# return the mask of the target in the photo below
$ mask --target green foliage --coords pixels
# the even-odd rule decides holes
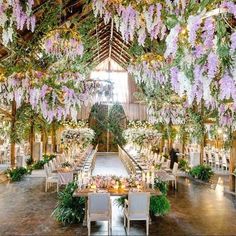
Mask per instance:
[[[108,121],[108,130],[114,135],[115,145],[118,144],[121,146],[122,146],[125,144],[125,140],[122,134],[124,130],[124,127],[126,122],[126,118],[125,113],[122,106],[119,104],[114,104],[111,108],[109,112]]]
[[[37,162],[32,165],[32,169],[37,170],[45,168],[44,167],[45,161],[43,160],[38,160]]]
[[[195,139],[199,144],[202,141],[205,133],[205,129],[203,123],[203,119],[202,115],[192,109],[189,109],[188,112],[189,118],[188,116],[188,121],[191,127],[191,132],[189,133],[190,137],[190,138]]]
[[[45,154],[43,156],[43,160],[38,160],[37,162],[33,163],[32,168],[32,169],[36,170],[43,169],[45,164],[48,163],[48,162],[56,157],[56,155],[52,154],[49,155]]]
[[[119,207],[122,208],[124,208],[125,200],[128,198],[126,197],[118,197],[120,198],[116,198],[114,201],[114,204]]]
[[[34,111],[30,105],[25,103],[21,107],[17,109],[16,115],[15,130],[11,131],[11,140],[13,140],[18,143],[19,143],[23,140],[27,140],[33,128],[34,132],[38,132],[42,130],[49,130],[50,126],[42,116]]]
[[[167,195],[168,190],[168,186],[166,182],[159,180],[161,179],[155,178],[154,187],[155,189],[159,189],[163,195]]]
[[[150,213],[156,215],[163,215],[167,214],[170,210],[170,203],[166,196],[164,194],[160,196],[151,196],[150,201]]]
[[[214,173],[211,167],[207,165],[199,165],[197,166],[192,168],[189,173],[190,173],[191,176],[195,178],[199,179],[203,181],[208,182],[210,179],[214,174]]]
[[[122,145],[126,142],[122,135],[126,121],[125,113],[124,112],[123,107],[119,104],[115,104],[107,111],[105,106],[99,105],[100,104],[95,104],[92,109],[91,112],[91,116],[90,118],[95,120],[97,122],[91,124],[91,128],[95,131],[95,136],[94,143],[101,143],[102,139],[102,135],[103,133],[108,131],[112,133],[114,138],[114,143],[112,143],[116,146],[117,144]]]
[[[73,182],[68,184],[64,190],[58,193],[58,202],[56,207],[52,214],[55,218],[58,221],[64,224],[64,225],[82,222],[85,214],[85,198],[81,197],[73,197],[73,193],[77,188],[77,182]]]
[[[11,169],[7,169],[5,172],[5,173],[9,179],[13,182],[22,180],[23,177],[28,174],[31,174],[31,170],[28,169],[23,167],[18,167]]]
[[[72,167],[72,165],[67,161],[61,164],[62,169],[63,168],[68,167]]]
[[[187,172],[189,172],[191,168],[190,167],[187,160],[182,158],[182,159],[179,160],[178,167],[180,170]]]
[[[28,158],[27,158],[26,162],[27,166],[29,166],[33,164],[33,160],[31,156]]]

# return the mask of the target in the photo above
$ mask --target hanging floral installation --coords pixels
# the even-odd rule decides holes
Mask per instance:
[[[128,71],[129,73],[133,74],[135,79],[137,83],[141,83],[144,82],[148,84],[152,84],[157,83],[161,85],[166,83],[166,78],[162,71],[163,68],[165,63],[164,61],[164,57],[160,55],[152,53],[147,53],[138,58],[134,61],[132,65],[129,66]]]
[[[186,117],[185,119],[186,113],[186,109],[181,105],[166,103],[165,103],[160,110],[149,110],[150,121],[153,123],[160,123],[167,124],[180,125],[185,123],[186,121]]]
[[[163,51],[157,54],[153,52],[160,49],[151,47],[152,52],[135,59],[129,67],[129,71],[138,83],[149,88],[162,87],[167,87],[180,98],[186,101],[184,109],[191,107],[195,104],[199,105],[203,104],[206,109],[218,112],[219,123],[223,125],[235,127],[236,105],[236,76],[234,67],[236,63],[236,32],[235,27],[236,23],[236,3],[233,1],[218,1],[212,2],[200,1],[165,1],[165,3],[156,3],[152,1],[115,1],[93,0],[93,7],[95,16],[102,16],[107,24],[111,18],[115,23],[117,28],[121,33],[124,41],[132,41],[135,37],[140,45],[145,46],[148,40],[157,41],[157,48],[159,43],[164,42],[165,46]],[[170,116],[166,117],[167,124],[173,117],[176,109],[167,110],[163,104],[163,111],[159,110],[158,117],[162,114],[167,112]],[[219,108],[224,106],[231,107],[224,110]]]
[[[0,25],[2,32],[2,42],[4,46],[6,46],[11,42],[13,42],[13,38],[14,28],[15,26],[17,30],[23,30],[24,28],[25,27],[33,32],[34,32],[36,21],[35,15],[34,17],[32,9],[34,2],[34,0],[25,0],[27,1],[14,0],[8,1],[10,0],[2,0],[0,3]]]
[[[77,71],[76,73],[68,72],[60,74],[51,74],[49,75],[44,72],[29,70],[23,73],[15,73],[10,76],[0,84],[0,95],[6,104],[11,104],[14,100],[16,103],[16,107],[19,108],[24,102],[29,103],[36,112],[40,112],[50,124],[54,119],[59,121],[67,118],[68,117],[75,121],[77,120],[77,113],[82,104],[92,98],[92,97],[97,91],[98,86],[96,82],[90,81],[86,81]]]
[[[74,60],[76,57],[84,55],[83,54],[84,49],[83,44],[81,38],[78,32],[70,28],[66,27],[62,27],[53,30],[48,33],[43,40],[43,47],[46,53],[58,59],[66,58],[67,59]]]

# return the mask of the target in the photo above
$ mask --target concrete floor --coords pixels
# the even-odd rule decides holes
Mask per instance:
[[[216,185],[215,189],[208,188],[209,186],[194,182],[184,178],[180,178],[178,184],[179,189],[176,193],[173,189],[170,189],[168,196],[171,203],[171,211],[167,216],[154,218],[150,227],[150,235],[210,235],[236,235],[236,198],[231,195],[227,195],[223,193],[221,184]],[[47,236],[68,235],[87,235],[87,228],[77,225],[64,227],[58,223],[50,216],[56,204],[57,198],[55,192],[47,193],[44,192],[44,179],[39,176],[34,178],[28,178],[18,183],[5,184],[0,184],[0,235],[43,235]],[[126,175],[126,170],[121,164],[120,160],[115,156],[99,156],[97,159],[94,174],[109,174]],[[122,211],[113,206],[113,235],[125,235],[123,224]],[[145,223],[135,222],[131,224],[131,235],[145,235]],[[99,222],[92,225],[92,231],[93,235],[107,235],[107,225],[103,223]]]

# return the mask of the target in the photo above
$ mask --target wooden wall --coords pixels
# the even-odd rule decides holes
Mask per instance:
[[[147,109],[145,105],[137,103],[130,103],[128,104],[120,104],[123,106],[126,116],[128,120],[147,120]],[[78,114],[78,119],[82,119],[85,120],[89,118],[89,116],[91,109],[92,106],[90,105],[88,106],[82,106],[82,107]]]

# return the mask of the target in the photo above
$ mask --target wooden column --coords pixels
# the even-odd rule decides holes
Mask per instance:
[[[233,175],[232,174],[236,167],[236,131],[234,131],[232,135],[232,146],[230,156],[230,168],[229,166],[230,174],[230,189],[231,191],[235,191],[235,176]]]
[[[200,144],[200,164],[203,164],[204,154],[205,138],[205,136],[203,132],[202,136]],[[201,126],[203,131],[204,131],[204,102],[202,99],[201,106]]]
[[[57,148],[56,133],[56,126],[54,120],[52,123],[52,130],[51,134],[52,140],[52,149],[53,153],[56,153],[57,152]]]
[[[34,123],[35,122],[31,121],[30,133],[29,137],[30,147],[30,155],[33,161],[34,161],[34,148],[35,136],[34,127]]]
[[[15,100],[13,100],[12,105],[12,109],[11,116],[12,114],[11,121],[11,136],[13,136],[15,134],[15,130],[16,114],[16,104]],[[11,138],[10,153],[11,163],[11,167],[15,167],[16,154],[15,147],[15,139],[12,137]]]

